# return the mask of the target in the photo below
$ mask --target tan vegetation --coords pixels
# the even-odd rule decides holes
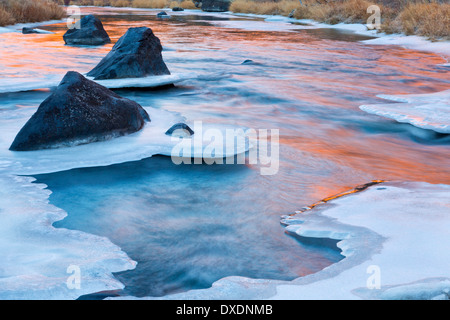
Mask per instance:
[[[370,15],[366,9],[374,3],[380,7],[382,20],[381,31],[388,33],[399,33],[423,35],[432,39],[450,39],[450,5],[447,1],[425,0],[344,0],[302,0],[302,4],[297,0],[281,0],[277,1],[263,0],[233,0],[229,10],[238,13],[247,13],[291,16],[298,19],[312,19],[321,22],[332,24],[341,23],[365,23]]]
[[[425,36],[433,40],[440,39],[450,39],[450,4],[428,3],[412,3],[406,5],[396,17],[386,19],[382,25],[382,31],[389,33],[404,33],[408,35],[412,35],[415,34]]]
[[[189,0],[71,0],[70,3],[71,5],[90,6],[104,6],[123,7],[146,8],[166,8],[181,7],[185,9],[196,9],[193,1]]]
[[[0,26],[10,25],[15,23],[36,22],[51,20],[58,20],[63,18],[66,14],[65,10],[56,3],[57,2],[46,0],[0,0]]]

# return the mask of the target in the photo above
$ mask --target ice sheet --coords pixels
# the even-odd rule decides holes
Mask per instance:
[[[393,103],[369,105],[360,106],[360,109],[366,112],[395,120],[399,122],[410,124],[423,129],[427,129],[435,131],[439,133],[450,134],[450,90],[446,90],[441,92],[426,94],[396,95],[378,95],[378,97],[388,100],[399,102],[400,103]]]
[[[53,222],[63,219],[67,215],[64,211],[48,203],[49,191],[44,189],[45,185],[32,184],[33,178],[12,176],[0,169],[0,299],[35,299],[39,300],[58,299],[75,299],[84,294],[107,290],[121,289],[123,285],[113,277],[112,273],[135,268],[136,263],[129,258],[120,248],[113,244],[107,239],[77,231],[51,227]]]
[[[156,155],[162,155],[171,156],[173,148],[180,145],[181,140],[170,137],[164,133],[175,124],[181,122],[185,122],[195,130],[194,124],[178,114],[159,109],[145,107],[152,121],[146,124],[142,130],[136,133],[106,141],[87,144],[66,148],[21,152],[14,152],[8,150],[16,135],[35,111],[35,109],[20,109],[1,114],[0,119],[3,134],[0,138],[0,168],[2,163],[9,168],[10,173],[25,175],[41,174],[85,167],[105,166],[130,161],[136,161]],[[226,140],[226,130],[236,128],[206,123],[202,123],[201,131],[185,141],[191,142],[190,157],[199,158],[217,159],[243,153],[250,149],[247,139],[238,139],[234,147],[225,141],[222,143],[223,149],[222,154],[208,153],[209,148],[213,140],[205,135],[209,132],[218,132]],[[184,155],[189,154],[185,151]]]

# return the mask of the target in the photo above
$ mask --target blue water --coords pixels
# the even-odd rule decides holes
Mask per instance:
[[[54,225],[59,228],[75,229],[107,237],[138,263],[135,270],[114,274],[126,287],[109,295],[160,296],[192,289],[207,288],[215,281],[227,276],[289,280],[319,271],[343,258],[336,247],[302,243],[286,234],[279,218],[323,198],[375,179],[423,181],[445,183],[450,171],[448,164],[448,137],[367,114],[358,109],[358,105],[382,102],[376,94],[421,93],[440,91],[449,86],[448,69],[436,65],[444,62],[442,58],[430,53],[411,51],[392,46],[371,46],[357,41],[365,38],[332,30],[309,30],[290,32],[268,31],[249,31],[238,28],[220,28],[213,21],[227,19],[204,15],[190,15],[162,21],[154,19],[153,12],[97,9],[87,9],[99,14],[114,42],[131,26],[148,25],[159,36],[165,49],[164,58],[171,72],[196,72],[200,77],[161,91],[138,91],[120,90],[116,92],[143,105],[181,113],[189,119],[260,129],[280,129],[280,171],[272,176],[260,175],[260,165],[174,165],[170,158],[159,156],[139,161],[105,167],[80,169],[37,176],[37,182],[45,183],[52,192],[50,202],[68,212],[68,217]],[[108,50],[108,46],[95,49],[69,48],[54,42],[64,31],[63,24],[46,27],[56,32],[56,36],[42,37],[30,46],[30,56],[40,50],[58,61],[58,70],[73,69],[88,72]],[[46,91],[1,95],[3,110],[36,106],[50,93]],[[249,22],[251,18],[229,17],[231,23]],[[32,66],[19,66],[25,75]],[[241,64],[249,58],[255,63]],[[52,64],[49,58],[40,63]]]

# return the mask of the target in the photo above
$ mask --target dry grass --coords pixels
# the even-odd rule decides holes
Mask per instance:
[[[306,19],[313,19],[322,22],[330,23],[345,22],[364,22],[369,16],[366,12],[368,6],[373,4],[365,0],[358,0],[336,1],[327,3],[323,2],[303,0],[303,5],[297,0],[283,0],[276,2],[270,1],[234,0],[230,7],[230,11],[241,13],[268,14],[271,15],[288,15],[292,13],[295,18]]]
[[[171,1],[165,0],[133,0],[132,2],[132,6],[136,8],[168,8],[169,6],[169,2]]]
[[[0,7],[0,26],[4,26],[14,24],[15,22],[15,20],[13,16],[7,11],[4,8]]]
[[[3,26],[17,23],[36,22],[51,20],[59,20],[66,16],[65,10],[57,4],[57,2],[46,0],[0,0],[0,26]]]
[[[71,5],[90,6],[104,6],[123,7],[146,8],[166,8],[181,7],[185,9],[196,9],[193,1],[189,0],[71,0],[70,3]]]
[[[331,24],[342,23],[366,23],[370,15],[366,10],[370,5],[375,4],[381,8],[382,26],[381,31],[388,33],[403,33],[408,35],[415,34],[425,36],[432,39],[449,39],[450,35],[450,5],[446,1],[430,0],[375,0],[371,1],[365,0],[321,0],[303,0],[303,5],[300,4],[298,0],[283,0],[279,1],[261,0],[233,0],[229,10],[238,13],[249,13],[287,16],[293,13],[293,17],[299,19],[310,19]]]
[[[343,23],[365,23],[371,14],[367,13],[367,8],[374,3],[381,7],[382,26],[381,31],[388,33],[400,33],[421,35],[434,39],[450,39],[450,5],[448,0],[302,0],[303,5],[297,0],[232,0],[230,11],[238,13],[249,13],[271,15],[282,15],[287,16],[291,14],[298,19],[310,19],[331,24]],[[171,8],[178,6],[187,9],[196,9],[192,0],[72,0],[70,4],[83,5],[110,6],[144,8]],[[0,10],[0,25],[6,21],[11,21],[11,10]],[[6,2],[46,2],[50,0],[0,0],[0,4]],[[37,8],[38,15],[42,14]],[[65,0],[56,0],[63,3]]]
[[[389,33],[403,33],[409,35],[413,35],[413,34],[425,36],[433,40],[440,39],[445,39],[450,40],[450,4],[428,3],[414,3],[406,5],[400,13],[394,18],[389,19],[385,21],[382,26],[382,31]]]
[[[185,9],[196,9],[196,8],[193,1],[189,0],[175,1],[177,0],[133,0],[132,2],[132,6],[136,8],[166,8],[181,7]]]

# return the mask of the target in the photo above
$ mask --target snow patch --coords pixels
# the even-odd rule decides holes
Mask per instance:
[[[67,215],[64,211],[49,204],[48,199],[50,192],[44,189],[45,185],[32,183],[33,179],[29,177],[20,177],[7,174],[1,169],[0,180],[0,256],[0,299],[36,299],[40,300],[57,299],[75,299],[82,295],[99,291],[120,289],[124,287],[111,273],[133,269],[136,265],[121,249],[105,238],[67,229],[57,229],[52,226],[54,222],[62,219]],[[79,288],[71,286],[70,278],[71,274],[71,265],[79,269]]]
[[[441,92],[426,94],[392,95],[378,95],[378,97],[388,100],[399,102],[397,103],[366,105],[360,106],[360,109],[366,112],[395,120],[402,123],[408,123],[419,128],[432,130],[444,134],[450,134],[450,90],[446,90]]]

